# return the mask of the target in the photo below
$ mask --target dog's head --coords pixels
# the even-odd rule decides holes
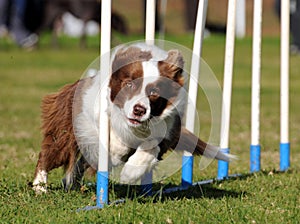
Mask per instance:
[[[110,94],[110,98],[111,102],[124,111],[124,116],[126,117],[128,125],[135,127],[139,126],[144,122],[154,116],[162,116],[166,113],[168,107],[170,107],[177,96],[180,89],[184,85],[183,70],[183,58],[178,50],[172,50],[165,52],[163,57],[154,47],[154,50],[141,48],[136,46],[129,46],[131,47],[121,48],[116,52],[112,62],[112,73],[109,84],[111,93]]]

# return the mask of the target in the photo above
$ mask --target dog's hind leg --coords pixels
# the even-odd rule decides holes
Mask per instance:
[[[57,145],[56,139],[53,136],[49,135],[43,139],[41,152],[40,152],[38,161],[36,166],[34,179],[33,184],[33,189],[38,193],[47,192],[47,176],[50,171],[61,166],[68,167],[68,170],[72,170],[75,164],[77,156],[76,151],[72,149],[76,147],[71,147],[71,150],[65,150],[69,147],[64,148]]]
[[[40,153],[35,172],[35,177],[33,183],[33,189],[37,192],[46,192],[47,174],[53,169],[63,166],[69,170],[72,170],[76,162],[78,154],[78,148],[73,129],[72,119],[73,111],[73,101],[75,92],[79,82],[63,87],[59,92],[45,96],[43,99],[41,107],[42,111],[42,126],[41,126],[43,137]]]
[[[89,165],[86,161],[84,157],[85,156],[81,156],[73,167],[73,169],[69,169],[66,171],[66,175],[62,180],[62,181],[65,191],[74,190],[80,189],[82,182],[85,170],[89,167]]]
[[[37,193],[46,192],[48,188],[46,188],[48,172],[55,168],[60,166],[61,165],[61,161],[55,160],[53,160],[54,156],[52,155],[56,154],[56,151],[53,146],[55,141],[52,136],[49,135],[44,137],[42,144],[42,148],[40,153],[39,154],[39,158],[36,166],[33,184],[33,188]]]

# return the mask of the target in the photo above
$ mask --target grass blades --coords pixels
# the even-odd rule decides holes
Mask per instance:
[[[29,52],[20,50],[7,40],[0,39],[0,223],[201,223],[299,223],[300,185],[299,165],[300,155],[299,144],[300,120],[299,113],[300,75],[299,57],[291,56],[290,90],[290,115],[291,167],[289,171],[283,173],[279,172],[279,67],[279,38],[264,38],[262,45],[262,79],[261,102],[261,119],[262,171],[249,175],[250,118],[251,80],[251,39],[247,38],[236,42],[234,71],[232,109],[230,136],[231,153],[238,155],[240,159],[230,165],[230,174],[239,173],[243,176],[225,181],[194,187],[186,191],[150,197],[137,196],[137,191],[111,184],[110,200],[126,197],[126,202],[121,204],[113,204],[102,210],[76,212],[79,208],[95,205],[95,177],[86,177],[85,184],[80,191],[64,192],[60,182],[63,174],[61,169],[54,170],[49,176],[49,194],[35,195],[30,186],[40,147],[40,103],[43,96],[57,90],[67,83],[73,82],[80,78],[85,69],[99,54],[98,37],[88,38],[88,49],[79,49],[79,40],[65,37],[59,38],[60,48],[54,49],[48,44],[50,35],[46,34],[41,37],[40,49]],[[225,36],[212,36],[204,40],[203,57],[213,70],[221,85],[223,78],[224,52]],[[200,90],[198,106],[200,121],[200,136],[206,140],[210,133],[210,115],[209,106]],[[208,168],[200,171],[198,166],[200,158],[195,159],[194,181],[215,178],[217,171],[217,162],[213,161]],[[192,47],[192,35],[178,35],[176,36],[167,36],[166,39],[188,47]],[[156,186],[157,189],[180,184],[180,171]],[[138,35],[127,37],[114,34],[113,45],[144,38]]]

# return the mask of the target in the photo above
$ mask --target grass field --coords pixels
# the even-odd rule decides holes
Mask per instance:
[[[230,138],[231,152],[239,156],[239,160],[230,165],[230,173],[239,173],[243,176],[227,181],[217,182],[207,185],[194,187],[184,192],[148,197],[136,196],[134,190],[121,189],[122,193],[118,193],[118,186],[111,184],[110,198],[113,200],[125,195],[129,199],[123,204],[109,206],[102,210],[76,212],[77,209],[89,205],[95,205],[95,188],[87,184],[80,191],[64,192],[61,186],[62,170],[54,170],[49,177],[49,193],[36,196],[29,185],[33,178],[33,174],[40,148],[40,103],[43,95],[56,91],[65,84],[79,79],[87,66],[98,56],[98,38],[89,38],[88,49],[80,50],[76,39],[60,38],[61,49],[52,49],[49,45],[49,35],[44,35],[42,39],[40,48],[29,53],[16,48],[10,41],[0,39],[0,223],[169,223],[299,223],[300,217],[300,164],[300,136],[299,96],[300,92],[300,71],[299,56],[291,56],[290,81],[290,121],[291,167],[286,173],[279,172],[279,78],[279,38],[264,38],[262,50],[261,128],[262,161],[262,171],[248,176],[249,168],[251,72],[251,39],[237,40],[236,44]],[[212,36],[204,41],[203,57],[213,70],[218,79],[222,84],[225,36]],[[200,136],[206,141],[210,130],[209,108],[200,92],[198,105],[201,125]],[[202,180],[216,177],[217,161],[212,162],[209,167],[200,171],[198,167],[198,160],[196,158],[194,180]],[[192,46],[192,36],[186,35],[167,36],[168,40],[190,47]],[[180,172],[165,180],[157,187],[180,184]],[[113,41],[114,45],[143,37],[139,36],[128,37],[114,36]],[[94,181],[94,177],[86,177],[90,181]]]

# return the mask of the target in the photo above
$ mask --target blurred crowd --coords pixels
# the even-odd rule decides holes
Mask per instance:
[[[82,42],[86,42],[84,41],[86,34],[86,24],[90,21],[94,21],[100,24],[101,10],[101,2],[98,0],[25,0],[0,0],[0,37],[9,34],[13,39],[17,45],[23,48],[33,48],[37,43],[39,38],[37,34],[46,29],[50,29],[52,31],[54,38],[51,38],[56,42],[56,37],[63,27],[63,17],[68,11],[67,18],[68,18],[72,15],[71,25],[74,25],[75,18],[82,20]],[[122,33],[127,33],[126,25],[121,15],[113,11],[111,20],[112,28]]]
[[[38,35],[30,31],[25,25],[25,16],[27,4],[27,0],[0,0],[0,36],[5,36],[8,32],[12,37],[18,46],[25,48],[30,48],[34,46],[38,41]]]
[[[100,0],[34,0],[0,0],[0,38],[8,34],[11,36],[17,45],[23,48],[33,48],[38,42],[38,34],[42,28],[49,28],[53,30],[57,30],[57,26],[62,26],[63,20],[63,15],[67,12],[71,15],[83,21],[83,24],[87,24],[87,22],[92,20],[100,23]],[[291,42],[291,53],[300,54],[300,0],[290,0]],[[198,0],[184,0],[186,30],[193,31],[196,17]],[[124,34],[128,33],[125,19],[120,15],[113,11],[112,14],[112,29],[116,30]],[[227,27],[223,26],[216,26],[216,24],[206,24],[206,28],[210,31],[215,32],[220,32],[225,33]],[[280,19],[280,6],[281,0],[274,0],[275,11]],[[160,29],[160,22],[164,19],[160,17],[159,9],[157,6],[156,30]],[[145,12],[146,0],[143,0],[144,13]],[[75,25],[74,18],[71,23]],[[84,39],[84,32],[81,39]]]
[[[291,39],[291,43],[290,50],[292,54],[300,54],[300,0],[290,0],[290,19]],[[280,18],[281,10],[281,0],[275,0],[275,9],[277,13],[279,18]]]

